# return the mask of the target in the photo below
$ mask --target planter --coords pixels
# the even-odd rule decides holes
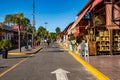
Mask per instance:
[[[2,39],[0,42],[0,49],[2,49],[1,54],[2,52],[2,58],[7,59],[8,55],[8,49],[13,46],[12,45],[11,41],[6,39]]]
[[[7,49],[3,49],[2,52],[2,57],[3,59],[7,59],[8,57],[8,50]]]

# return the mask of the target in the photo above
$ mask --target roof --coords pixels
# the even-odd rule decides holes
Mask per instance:
[[[71,28],[72,29],[76,27],[76,26],[84,16],[89,10],[91,10],[97,5],[103,1],[104,0],[90,0],[85,6],[78,14],[78,18],[76,20],[73,24]]]
[[[74,22],[72,22],[69,24],[68,25],[63,31],[63,33],[66,33],[69,28],[71,27]]]
[[[92,3],[94,3],[92,2],[96,0],[89,0],[89,2],[85,5],[83,9],[81,10],[80,11],[77,15],[78,17],[88,6]]]

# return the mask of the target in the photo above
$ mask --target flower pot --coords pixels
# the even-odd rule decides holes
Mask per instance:
[[[7,49],[3,49],[2,52],[2,57],[3,59],[7,59],[8,57],[8,50]]]

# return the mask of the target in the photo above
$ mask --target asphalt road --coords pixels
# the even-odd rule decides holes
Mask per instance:
[[[12,61],[9,61],[12,59],[8,59],[8,60],[9,63],[0,68],[1,75],[0,73],[0,80],[97,80],[89,71],[78,62],[70,55],[69,56],[68,52],[57,46],[59,45],[55,44],[55,47],[50,47],[44,48],[39,52],[37,54],[31,55],[26,57],[16,58]],[[5,69],[9,71],[5,71],[4,67],[7,67],[7,69]],[[12,66],[10,67],[7,66],[8,64]]]

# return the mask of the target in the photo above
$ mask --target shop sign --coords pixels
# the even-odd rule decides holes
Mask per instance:
[[[14,25],[13,27],[12,25],[12,30],[18,30],[19,26],[18,25]],[[24,30],[24,26],[22,24],[20,27],[20,30]]]

